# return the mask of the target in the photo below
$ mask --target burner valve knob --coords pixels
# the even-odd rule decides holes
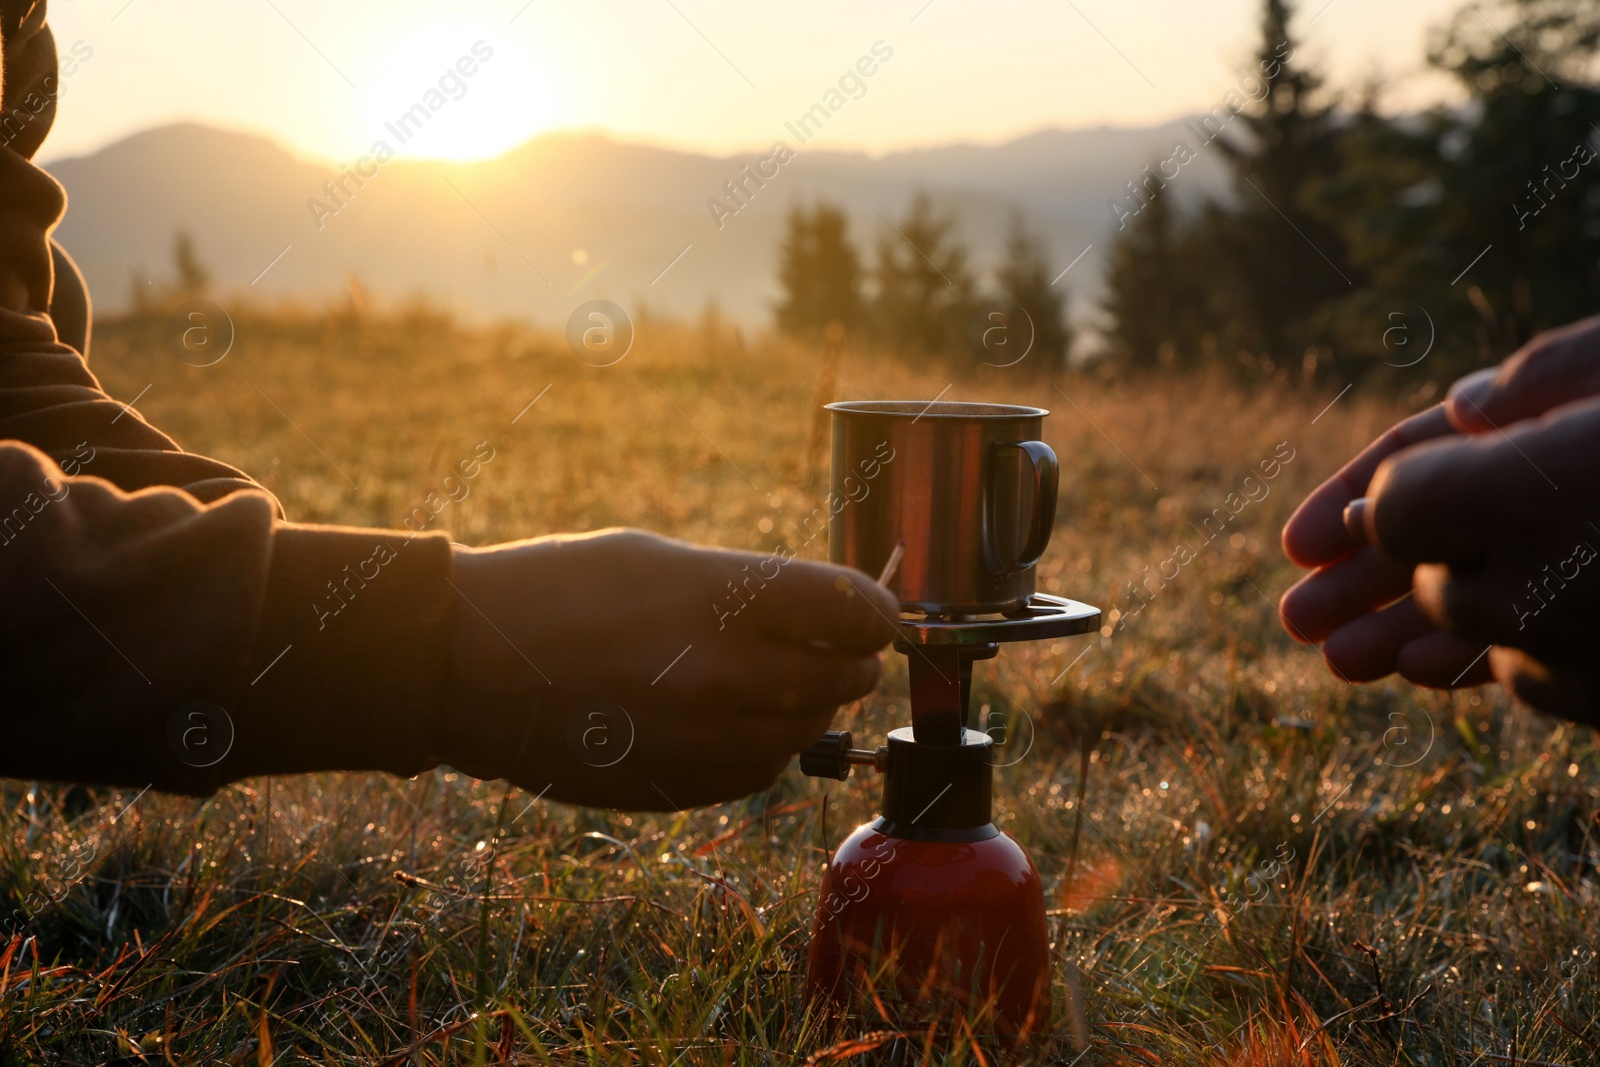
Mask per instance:
[[[853,748],[853,735],[847,731],[828,731],[817,741],[800,753],[800,768],[807,776],[845,780],[850,776],[852,765],[871,766],[881,770],[887,758],[887,748],[875,750]]]

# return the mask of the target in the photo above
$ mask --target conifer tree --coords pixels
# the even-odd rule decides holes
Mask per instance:
[[[953,236],[954,220],[936,214],[926,193],[918,193],[904,219],[879,234],[874,274],[875,294],[872,306],[873,324],[880,338],[897,352],[924,354],[950,354],[965,348],[968,324],[977,309],[967,251]]]
[[[841,209],[821,202],[809,211],[798,205],[789,212],[785,239],[780,254],[779,276],[785,295],[775,312],[779,330],[792,336],[815,337],[834,322],[848,329],[862,322],[861,269],[857,252],[849,240],[846,219]]]

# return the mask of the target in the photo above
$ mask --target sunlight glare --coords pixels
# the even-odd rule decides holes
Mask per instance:
[[[359,122],[366,138],[357,146],[365,152],[376,140],[384,140],[401,156],[469,161],[492,158],[561,123],[566,111],[559,71],[534,43],[505,33],[501,27],[477,20],[453,17],[408,23],[390,39],[374,46],[372,68],[360,80]]]

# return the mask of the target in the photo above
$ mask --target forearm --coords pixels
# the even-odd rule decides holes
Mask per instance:
[[[202,793],[242,776],[342,769],[413,774],[427,766],[442,691],[451,615],[448,542],[437,534],[408,538],[387,531],[300,527],[277,522],[267,497],[251,491],[207,507],[172,489],[127,494],[92,477],[67,478],[43,455],[25,446],[0,445],[0,590],[7,608],[0,620],[0,657],[9,691],[0,705],[0,776],[79,781]],[[194,707],[211,709],[210,734],[184,736]]]

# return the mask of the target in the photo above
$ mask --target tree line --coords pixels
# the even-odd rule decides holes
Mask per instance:
[[[1067,291],[1051,283],[1043,244],[1029,232],[1022,215],[1014,216],[994,291],[981,291],[966,248],[953,236],[954,219],[936,212],[928,195],[918,193],[905,216],[879,235],[869,267],[849,239],[844,211],[828,203],[791,208],[778,271],[785,295],[776,310],[777,327],[787,335],[810,338],[841,329],[865,336],[901,355],[971,358],[1003,366],[1028,356],[1034,366],[1057,366],[1071,349],[1072,337],[1064,312]]]
[[[1236,93],[1193,126],[1198,140],[1151,162],[1112,203],[1112,235],[1100,319],[1101,355],[1133,369],[1220,366],[1243,372],[1354,379],[1380,366],[1407,367],[1427,358],[1431,374],[1452,374],[1499,359],[1539,331],[1600,311],[1600,5],[1591,0],[1472,0],[1429,36],[1426,59],[1463,89],[1467,102],[1396,117],[1379,113],[1376,86],[1352,98],[1326,89],[1323,77],[1300,56],[1291,0],[1264,0],[1250,92]],[[923,195],[904,218],[878,238],[869,270],[848,240],[843,213],[828,204],[792,211],[779,265],[784,297],[776,312],[780,330],[803,336],[838,321],[902,353],[971,353],[995,363],[990,326],[1003,321],[1013,338],[1025,317],[1044,366],[1072,347],[1063,291],[1049,283],[1042,248],[1017,218],[994,294],[979,293],[966,251]],[[1230,176],[1225,195],[1178,203],[1181,168],[1202,151],[1218,152]]]

